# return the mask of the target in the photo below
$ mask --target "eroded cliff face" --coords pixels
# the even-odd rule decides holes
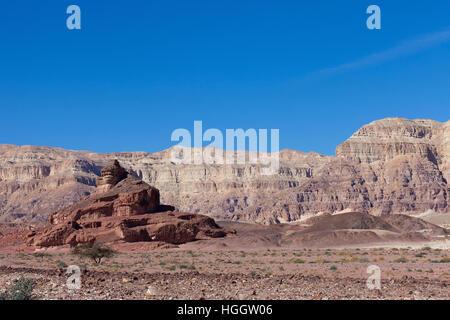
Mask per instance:
[[[101,168],[105,167],[111,160],[116,159],[133,175],[158,188],[162,192],[161,201],[172,204],[179,210],[206,214],[228,220],[230,212],[235,207],[240,211],[239,202],[243,202],[242,210],[249,204],[276,191],[283,190],[297,186],[313,176],[315,170],[331,160],[331,158],[314,153],[306,153],[290,150],[280,152],[280,165],[279,174],[274,176],[260,175],[261,166],[256,164],[226,166],[222,165],[178,165],[171,162],[171,149],[157,153],[133,152],[103,154],[81,151],[72,151],[48,147],[0,145],[0,221],[27,221],[31,219],[45,220],[47,216],[72,204],[93,192],[97,184],[96,180],[101,174]],[[216,200],[220,197],[224,198],[223,203]]]
[[[413,120],[409,120],[401,118],[387,118],[389,119],[378,120],[364,126],[356,132],[346,141],[336,148],[336,156],[340,157],[344,157],[365,163],[372,163],[376,161],[388,161],[394,159],[395,157],[404,155],[408,156],[413,155],[425,159],[437,165],[443,176],[448,180],[449,176],[450,148],[450,121],[443,123],[432,120],[421,119]]]
[[[209,215],[217,219],[247,221],[267,224],[293,221],[322,212],[333,212],[345,210],[359,210],[375,214],[424,212],[429,209],[442,212],[449,210],[450,149],[450,121],[442,123],[431,120],[410,120],[399,118],[377,120],[365,126],[336,148],[336,158],[286,149],[280,152],[280,167],[277,175],[268,176],[260,175],[260,165],[177,165],[171,162],[171,149],[153,154],[138,152],[103,154],[46,147],[0,145],[0,221],[43,219],[54,212],[68,206],[94,191],[102,168],[113,159],[117,159],[128,172],[161,190],[161,202],[173,204],[178,210]]]
[[[385,162],[375,162],[371,164],[354,162],[339,156],[317,173],[317,176],[298,187],[290,189],[289,193],[277,192],[269,200],[265,200],[259,208],[259,214],[255,211],[247,213],[246,219],[257,220],[258,216],[267,217],[272,220],[264,220],[263,223],[273,223],[296,220],[319,213],[332,213],[344,211],[353,211],[366,212],[377,215],[396,213],[414,214],[432,210],[439,212],[449,212],[449,188],[436,165],[422,158],[415,156],[398,156],[393,159]]]
[[[410,120],[399,118],[391,118],[373,122],[361,128],[346,141],[337,147],[335,158],[315,172],[313,177],[299,186],[290,189],[289,193],[278,192],[256,210],[246,212],[243,219],[256,220],[260,216],[269,218],[263,223],[274,223],[295,220],[322,212],[360,211],[378,215],[393,213],[413,214],[433,210],[439,212],[448,212],[450,207],[449,172],[449,134],[450,121],[443,123],[430,120]]]

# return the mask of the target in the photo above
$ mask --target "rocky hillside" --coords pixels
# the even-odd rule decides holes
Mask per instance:
[[[336,148],[336,157],[286,150],[280,152],[280,166],[278,175],[268,176],[261,175],[259,165],[177,165],[171,162],[171,149],[152,154],[140,152],[101,154],[83,151],[73,151],[47,147],[0,145],[0,221],[24,221],[44,219],[54,212],[70,205],[93,192],[102,167],[113,159],[117,159],[124,168],[139,178],[160,190],[162,202],[174,205],[178,210],[209,215],[220,220],[246,221],[270,224],[299,220],[321,212],[360,211],[376,214],[395,213],[416,213],[431,210],[447,212],[450,206],[449,186],[450,172],[450,121],[443,123],[430,120],[410,120],[399,118],[392,118],[375,121],[365,126]]]

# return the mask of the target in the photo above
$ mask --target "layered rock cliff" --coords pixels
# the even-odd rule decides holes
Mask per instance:
[[[313,176],[315,170],[328,162],[331,158],[314,153],[309,153],[287,150],[281,152],[279,174],[274,176],[265,176],[260,174],[260,165],[187,165],[174,164],[171,160],[171,150],[151,154],[143,152],[134,152],[103,154],[81,151],[72,151],[48,147],[1,145],[0,153],[0,221],[16,221],[35,219],[45,220],[48,215],[62,209],[95,191],[98,178],[101,174],[101,168],[105,166],[113,159],[117,159],[126,170],[136,177],[161,190],[161,201],[172,204],[179,210],[197,213],[202,213],[226,219],[231,210],[239,205],[234,197],[236,191],[240,201],[245,202],[244,206],[278,190],[283,190],[297,186]],[[215,202],[218,195],[225,197],[223,202]]]
[[[315,176],[297,187],[290,189],[289,193],[281,192],[275,193],[272,198],[255,210],[247,211],[245,219],[256,220],[259,215],[269,217],[268,223],[274,223],[297,220],[309,215],[322,212],[361,211],[379,215],[394,213],[414,214],[432,210],[439,212],[448,212],[450,207],[449,170],[449,121],[443,124],[432,120],[409,120],[401,118],[390,118],[373,122],[361,128],[346,141],[336,148],[336,157],[315,172]]]
[[[248,221],[268,224],[293,221],[322,212],[335,212],[345,210],[367,211],[374,214],[403,213],[411,214],[431,210],[442,212],[449,211],[450,147],[450,121],[442,123],[431,120],[409,120],[401,118],[391,118],[376,121],[364,126],[336,148],[336,157],[286,150],[280,152],[280,167],[277,175],[268,176],[260,175],[260,165],[188,165],[176,164],[171,161],[170,150],[152,154],[141,152],[102,154],[83,151],[73,151],[47,147],[0,145],[0,221],[44,219],[50,214],[65,207],[94,192],[102,169],[111,159],[117,159],[128,172],[161,190],[162,202],[173,204],[178,210],[206,214],[218,219]]]

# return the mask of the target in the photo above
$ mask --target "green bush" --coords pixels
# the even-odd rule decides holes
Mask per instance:
[[[33,253],[33,256],[37,258],[40,258],[49,257],[52,255],[47,253],[41,252],[36,252],[38,253]]]
[[[72,254],[82,257],[86,257],[92,260],[95,264],[100,264],[103,258],[110,258],[114,256],[116,252],[109,247],[99,242],[95,242],[94,245],[90,246],[87,244],[79,244],[72,250]]]
[[[16,284],[8,291],[8,290],[0,294],[0,300],[32,300],[36,299],[36,297],[32,295],[32,292],[35,284],[33,280],[22,277],[20,278],[19,278]]]
[[[305,260],[299,259],[294,259],[293,262],[294,263],[302,264],[305,263]]]

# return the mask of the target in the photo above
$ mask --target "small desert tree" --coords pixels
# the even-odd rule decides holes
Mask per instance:
[[[84,258],[85,257],[90,259],[94,261],[94,263],[100,264],[103,258],[109,258],[115,256],[115,251],[109,247],[99,242],[95,242],[92,246],[86,243],[77,245],[72,251],[73,254]]]

